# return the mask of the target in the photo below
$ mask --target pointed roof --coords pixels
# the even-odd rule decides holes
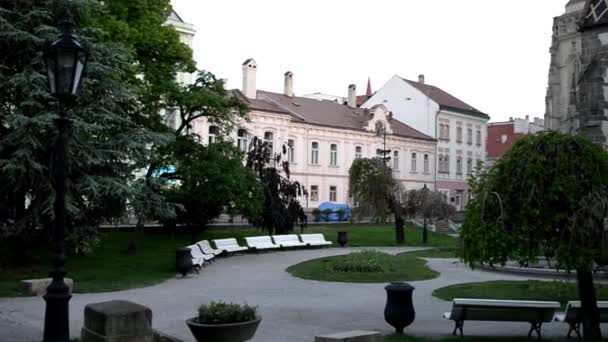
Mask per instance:
[[[172,12],[169,17],[171,19],[179,22],[184,23],[184,20],[178,15],[176,11],[172,10]]]
[[[583,11],[583,15],[579,22],[579,27],[580,31],[584,31],[598,27],[604,26],[608,26],[608,0],[587,0]]]
[[[367,89],[366,94],[368,97],[368,98],[372,96],[373,94],[371,84],[371,79],[372,78],[368,77]]]

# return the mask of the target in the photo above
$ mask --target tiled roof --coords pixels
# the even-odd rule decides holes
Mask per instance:
[[[466,114],[489,119],[489,116],[448,93],[440,88],[428,84],[411,81],[412,80],[402,79],[417,89],[437,103],[443,109],[451,110],[465,114]]]
[[[264,91],[258,91],[258,101],[262,101],[265,103],[271,102],[277,107],[288,112],[295,118],[310,124],[339,128],[358,130],[363,130],[367,122],[371,119],[368,110],[360,108],[351,108],[346,105],[336,103],[332,101],[321,101],[314,99],[299,97],[289,97],[282,94]],[[393,118],[390,123],[394,135],[404,137],[434,141],[434,139]]]
[[[291,114],[290,112],[277,106],[273,103],[262,99],[250,99],[245,96],[240,90],[236,89],[230,91],[248,105],[250,109],[275,113],[284,114]]]

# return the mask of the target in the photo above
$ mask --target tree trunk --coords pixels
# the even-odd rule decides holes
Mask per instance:
[[[395,229],[396,243],[399,244],[404,244],[405,242],[404,221],[400,214],[395,214]]]
[[[601,341],[600,318],[600,313],[597,304],[596,292],[594,286],[592,270],[581,269],[577,269],[577,277],[579,296],[581,303],[583,330],[583,341],[588,342],[592,342]]]
[[[138,251],[138,247],[141,234],[142,235],[144,228],[144,222],[143,218],[139,218],[134,230],[131,235],[130,237],[127,251],[128,255],[137,255]]]

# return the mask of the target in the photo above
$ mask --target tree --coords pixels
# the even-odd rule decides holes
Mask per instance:
[[[568,270],[576,270],[579,295],[582,305],[584,341],[597,341],[601,339],[598,310],[592,272],[594,263],[604,265],[608,260],[606,220],[608,216],[608,156],[603,149],[580,136],[574,136],[553,132],[544,132],[520,139],[506,155],[472,181],[473,198],[468,206],[461,232],[464,245],[463,259],[472,266],[478,262],[504,265],[511,257],[525,266],[540,256],[556,259],[558,267]]]
[[[183,206],[177,213],[177,222],[184,223],[191,228],[192,234],[191,242],[195,243],[199,231],[205,229],[208,223],[223,213],[240,214],[247,217],[259,215],[263,198],[260,184],[254,173],[243,165],[243,154],[233,143],[221,142],[215,143],[205,146],[188,135],[177,139],[174,158],[177,162],[175,172],[168,175],[171,179],[178,181],[175,187],[165,190],[165,194],[168,200]]]
[[[432,191],[425,186],[424,188],[416,190],[411,190],[406,193],[404,197],[404,212],[410,217],[422,216],[423,220],[423,235],[422,239],[423,243],[426,243],[428,239],[427,226],[427,221],[435,221],[435,223],[442,221],[447,221],[454,214],[455,210],[447,201],[446,197],[441,193],[436,191]]]
[[[53,185],[49,176],[52,169],[52,141],[56,140],[57,130],[55,123],[60,109],[55,100],[49,96],[45,64],[42,57],[44,44],[55,39],[59,33],[55,26],[66,11],[71,11],[76,21],[77,32],[90,48],[91,54],[81,96],[70,110],[67,161],[67,228],[72,231],[98,226],[99,222],[124,212],[123,206],[116,204],[136,197],[137,190],[129,186],[134,172],[148,156],[148,144],[160,144],[165,140],[164,136],[151,132],[132,120],[131,111],[137,107],[136,89],[130,81],[134,64],[128,51],[118,44],[102,41],[103,32],[91,25],[91,18],[100,14],[103,5],[89,1],[48,1],[0,1],[0,77],[0,198],[9,209],[3,212],[9,216],[0,219],[4,223],[2,236],[11,236],[16,243],[8,243],[17,250],[28,250],[27,239],[16,238],[26,236],[39,227],[48,229],[52,221]],[[90,234],[74,234],[77,242]]]
[[[295,225],[299,224],[303,229],[306,225],[307,218],[298,198],[304,196],[308,196],[306,190],[302,184],[290,179],[289,162],[282,159],[287,153],[286,146],[282,146],[282,153],[273,153],[273,147],[267,142],[256,137],[252,140],[247,157],[247,167],[254,171],[260,182],[264,193],[263,209],[260,215],[251,216],[247,218],[257,227],[266,230],[270,235],[277,234],[286,234],[293,231]],[[280,170],[275,166],[280,165]]]

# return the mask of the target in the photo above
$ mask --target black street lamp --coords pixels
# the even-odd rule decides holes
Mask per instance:
[[[427,211],[426,205],[428,194],[430,190],[428,188],[426,184],[425,183],[422,192],[423,196],[422,201],[423,201],[422,205],[423,221],[423,231],[422,242],[426,244],[428,240],[427,220],[427,216],[426,209]]]
[[[391,150],[387,150],[386,146],[387,130],[386,126],[381,122],[379,120],[376,124],[376,135],[380,137],[383,137],[383,142],[382,159],[384,163],[385,173],[388,173],[388,163],[390,162],[391,158],[390,156]]]
[[[54,214],[53,249],[52,267],[50,274],[52,280],[44,297],[46,304],[43,342],[69,342],[69,301],[71,297],[69,289],[64,280],[66,273],[65,265],[66,259],[65,227],[66,207],[65,203],[66,185],[66,172],[65,168],[67,138],[66,133],[69,120],[67,111],[65,107],[74,103],[79,91],[88,57],[87,49],[72,34],[73,22],[69,17],[62,20],[60,24],[61,32],[60,38],[45,48],[45,56],[47,67],[50,94],[59,101],[60,108],[57,122],[58,130],[58,136],[55,144],[54,159],[54,183],[55,191]]]

